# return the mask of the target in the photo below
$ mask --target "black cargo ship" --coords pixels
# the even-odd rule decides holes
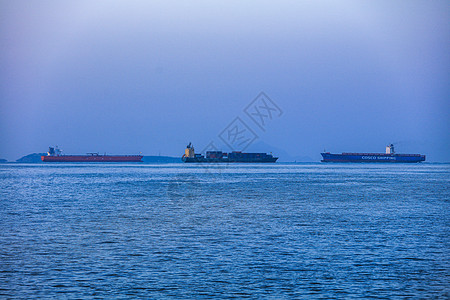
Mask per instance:
[[[273,154],[259,153],[247,153],[236,151],[230,153],[226,153],[221,151],[207,151],[205,156],[201,154],[195,154],[194,148],[190,142],[186,148],[185,153],[182,157],[182,161],[186,163],[275,163],[279,157],[273,157]]]
[[[394,150],[394,144],[386,145],[386,153],[350,153],[334,154],[329,152],[321,153],[323,158],[322,162],[354,163],[358,162],[383,163],[416,163],[420,162],[425,161],[426,157],[425,155],[417,154],[397,154]]]

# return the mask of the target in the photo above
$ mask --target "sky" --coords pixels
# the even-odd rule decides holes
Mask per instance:
[[[13,161],[33,152],[46,152],[49,146],[58,145],[66,154],[101,153],[181,156],[187,143],[192,142],[198,151],[212,144],[224,151],[237,150],[271,151],[299,159],[303,157],[319,162],[322,150],[333,152],[384,152],[387,143],[395,143],[397,152],[426,154],[429,162],[450,162],[450,3],[446,1],[171,1],[0,1],[0,157]],[[237,145],[230,142],[229,130],[240,126],[252,134],[248,144]]]

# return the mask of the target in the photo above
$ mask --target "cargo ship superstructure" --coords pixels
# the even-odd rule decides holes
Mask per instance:
[[[395,153],[394,146],[395,145],[391,144],[386,147],[386,153],[350,153],[334,154],[327,152],[321,153],[322,157],[323,157],[322,162],[353,162],[388,163],[416,163],[420,162],[425,161],[426,157],[425,155],[417,154],[399,154]]]
[[[46,156],[41,156],[41,160],[44,162],[142,162],[143,155],[105,155],[107,154],[102,155],[98,153],[88,153],[85,155],[64,155],[60,149],[56,146],[57,147],[49,147],[49,151],[48,151]]]
[[[205,155],[200,154],[196,154],[193,146],[190,142],[185,149],[185,153],[182,157],[182,161],[186,163],[275,163],[279,157],[275,157],[271,154],[263,153],[246,153],[238,151],[235,151],[228,153],[220,151],[207,151]]]

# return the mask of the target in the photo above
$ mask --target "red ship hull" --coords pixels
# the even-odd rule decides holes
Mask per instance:
[[[62,155],[58,156],[41,156],[41,160],[44,162],[142,162],[143,155]]]

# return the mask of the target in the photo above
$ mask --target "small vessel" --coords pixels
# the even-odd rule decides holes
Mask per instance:
[[[193,146],[190,142],[185,149],[185,153],[182,157],[182,161],[186,163],[275,163],[279,157],[275,157],[271,154],[261,153],[246,153],[238,151],[234,151],[230,153],[226,153],[221,151],[207,151],[205,156],[201,154],[196,154]]]
[[[64,155],[57,145],[56,147],[49,147],[49,151],[48,151],[46,156],[41,156],[41,160],[44,162],[142,162],[143,155],[105,155],[107,154],[102,155],[98,153],[88,153],[85,155]]]
[[[333,154],[329,152],[325,152],[321,154],[323,158],[320,162],[365,162],[388,163],[415,163],[425,161],[426,157],[425,155],[417,154],[399,154],[395,153],[394,146],[395,145],[391,144],[386,147],[386,153],[351,153]]]

